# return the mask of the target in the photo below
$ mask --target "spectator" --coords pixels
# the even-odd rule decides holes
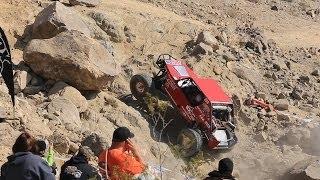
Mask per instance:
[[[232,176],[233,168],[233,164],[232,160],[228,158],[224,158],[219,161],[218,171],[213,171],[208,174],[210,176],[206,178],[204,179],[206,180],[234,180],[236,179]]]
[[[63,164],[61,168],[60,180],[89,180],[87,179],[94,180],[101,180],[101,178],[97,170],[92,166],[88,163],[93,155],[93,153],[89,147],[85,146],[81,146],[78,151],[77,155],[73,156],[70,160]]]
[[[12,149],[13,155],[9,156],[7,161],[1,168],[1,180],[36,180],[34,179],[41,180],[53,180],[55,179],[54,175],[51,171],[51,169],[43,159],[37,155],[32,154],[37,152],[36,140],[28,133],[22,133],[17,139]]]
[[[45,160],[50,167],[52,168],[52,171],[55,175],[56,173],[56,165],[54,161],[55,155],[54,157],[54,152],[51,144],[50,146],[48,141],[42,140],[37,140],[36,142],[37,148],[37,152],[34,154],[41,156],[43,160]],[[48,146],[49,146],[49,148],[47,148]]]
[[[105,169],[108,173],[111,179],[128,179],[134,176],[139,176],[146,168],[137,150],[133,144],[130,139],[134,137],[134,135],[128,128],[124,127],[120,127],[115,130],[113,134],[112,145],[107,151],[103,151],[99,157],[99,164],[107,164],[107,169],[105,166]],[[107,163],[104,162],[107,161]]]

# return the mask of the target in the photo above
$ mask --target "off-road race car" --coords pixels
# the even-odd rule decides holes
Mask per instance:
[[[141,100],[149,93],[151,94],[155,91],[159,91],[166,96],[177,109],[188,124],[188,128],[182,129],[177,138],[177,142],[181,150],[182,155],[186,157],[192,156],[201,150],[203,143],[206,143],[209,149],[228,149],[237,143],[237,138],[235,134],[235,120],[232,100],[224,91],[216,81],[212,79],[198,77],[186,64],[179,60],[174,59],[171,55],[160,55],[156,63],[160,70],[159,72],[152,77],[142,74],[138,74],[133,76],[130,81],[130,88],[133,95],[136,99]]]

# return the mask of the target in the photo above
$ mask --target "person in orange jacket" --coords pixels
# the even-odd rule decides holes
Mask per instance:
[[[113,135],[112,144],[110,148],[102,152],[99,157],[99,164],[102,169],[104,176],[109,176],[112,180],[123,179],[130,179],[134,176],[142,173],[146,168],[137,150],[130,139],[134,137],[134,135],[128,128],[124,127],[119,127],[114,131]]]

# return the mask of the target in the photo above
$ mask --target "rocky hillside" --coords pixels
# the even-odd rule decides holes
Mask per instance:
[[[157,0],[124,0],[120,1],[102,0],[65,0],[58,2],[43,0],[1,0],[0,25],[5,30],[10,42],[15,70],[14,80],[17,103],[15,110],[12,109],[9,95],[4,83],[0,80],[0,137],[1,141],[0,160],[2,164],[11,152],[12,143],[22,130],[26,130],[39,137],[46,137],[52,141],[60,159],[64,159],[74,152],[80,144],[89,145],[97,155],[100,149],[110,144],[113,130],[119,126],[128,126],[136,135],[134,141],[141,149],[143,158],[151,165],[159,164],[159,159],[164,160],[164,166],[172,171],[167,172],[165,178],[184,179],[183,175],[194,176],[199,179],[215,168],[219,159],[223,157],[231,157],[235,163],[235,174],[241,179],[301,179],[307,177],[311,179],[320,179],[318,172],[320,152],[319,140],[320,136],[320,34],[320,12],[319,1],[299,0],[278,0],[274,1],[252,0],[211,1],[207,0],[185,1]],[[149,73],[158,72],[153,63],[161,53],[167,53],[186,62],[199,75],[216,79],[233,98],[236,106],[238,126],[236,132],[240,142],[230,151],[211,151],[205,150],[192,159],[183,159],[175,152],[171,142],[158,142],[150,116],[138,107],[136,101],[130,97],[129,80],[135,73]],[[256,108],[244,105],[245,99],[253,96],[258,97],[272,104],[278,110],[269,112],[261,108]],[[183,127],[178,116],[167,116],[168,119],[175,119],[166,131],[166,135],[173,136]]]

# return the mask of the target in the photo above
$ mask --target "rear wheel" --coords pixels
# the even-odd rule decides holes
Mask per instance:
[[[141,99],[147,95],[150,91],[152,86],[152,79],[150,76],[143,74],[137,74],[132,77],[130,81],[130,88],[131,92],[136,99]]]
[[[203,141],[201,135],[198,131],[193,129],[192,129],[189,128],[181,130],[181,131],[178,136],[177,142],[179,146],[179,150],[180,154],[184,157],[190,157],[194,155],[201,150],[203,143]]]

